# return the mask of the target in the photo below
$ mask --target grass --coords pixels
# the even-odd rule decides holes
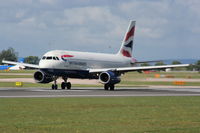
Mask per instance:
[[[159,85],[171,86],[174,85],[172,81],[139,81],[142,79],[150,78],[154,78],[155,76],[155,74],[157,74],[161,75],[161,79],[164,77],[178,78],[189,79],[198,79],[200,78],[200,74],[197,72],[158,72],[146,74],[142,73],[143,74],[136,72],[128,72],[130,73],[126,73],[123,77],[122,75],[122,81],[119,85],[118,83],[117,86],[138,86],[136,87],[140,86]],[[33,72],[34,74],[35,70],[21,70],[19,71],[9,71],[8,74],[4,75],[0,73],[0,79],[5,78],[33,78]],[[49,87],[52,85],[50,84],[44,84],[28,83],[24,83],[24,86],[22,87]],[[0,87],[15,87],[15,83],[11,82],[11,83],[4,82],[0,82]],[[200,86],[200,82],[186,82],[184,86]],[[86,87],[102,87],[102,85],[85,85],[75,84],[77,85],[72,85],[74,86],[81,87],[79,86]],[[16,75],[16,73],[20,73],[23,75]],[[24,76],[23,74],[24,72]]]
[[[123,77],[124,78],[128,80],[130,79],[134,79],[149,78],[154,78],[155,76],[155,74],[157,74],[161,75],[161,79],[163,77],[167,77],[180,78],[184,78],[189,79],[187,78],[195,79],[199,79],[200,77],[200,73],[196,72],[189,72],[185,71],[187,72],[152,72],[148,74],[143,73],[133,72],[126,73]]]
[[[33,78],[33,75],[0,75],[0,79],[9,78]]]
[[[122,81],[121,83],[116,85],[118,87],[143,87],[151,85],[157,86],[156,85],[168,86],[172,86],[174,85],[173,82],[165,82],[161,81],[157,82],[143,82],[138,81],[134,82],[130,81]],[[21,86],[25,88],[30,87],[41,87],[50,88],[51,86],[51,84],[45,84],[33,83],[29,83],[23,82],[23,86]],[[15,84],[15,82],[0,82],[0,87],[18,87]],[[87,84],[89,85],[81,84],[73,84],[72,87],[103,87],[103,85],[91,85]],[[200,86],[200,83],[198,82],[187,82],[183,85],[180,86]],[[59,87],[62,85],[58,84]],[[180,85],[175,85],[178,86]]]
[[[23,86],[21,86],[26,88],[29,87],[41,87],[50,88],[51,86],[51,84],[45,84],[33,83],[29,83],[23,82]],[[17,87],[15,84],[15,82],[0,82],[0,87]],[[77,84],[73,84],[73,87],[102,87],[99,85],[85,85]],[[59,87],[62,85],[58,84]]]
[[[134,81],[136,82],[132,81],[123,81],[122,80],[121,85],[131,85],[135,86],[140,85],[147,85],[145,86],[152,85],[158,85],[167,86],[171,86],[175,84],[173,82],[161,81]],[[185,84],[183,85],[180,86],[200,86],[200,82],[185,82]]]
[[[63,133],[67,132],[74,133],[89,133],[93,132],[98,133],[145,133],[157,133],[155,132],[164,133],[194,133],[200,132],[200,97],[117,97],[112,98],[8,98],[0,98],[0,131],[3,133],[20,133],[24,132],[39,133],[46,133],[44,132],[52,133],[56,132]]]
[[[36,133],[46,133],[44,132],[52,133],[56,132],[63,133],[67,132],[74,133],[89,133],[93,132],[98,133],[155,133],[194,133],[200,132],[200,97],[109,97],[104,97],[100,98],[0,98],[0,133],[21,133],[25,132]],[[134,81],[135,79],[152,78],[157,73],[143,74],[135,72],[130,72],[122,77],[122,82],[116,86],[137,86],[160,85],[173,85],[172,82],[165,82],[161,81],[157,82],[147,81],[149,82],[138,81]],[[161,72],[160,75],[164,75],[171,76],[175,78],[192,78],[196,79],[200,78],[200,73],[182,72]],[[13,78],[13,76],[18,76],[14,78],[30,76],[32,75],[12,75],[12,73],[34,73],[35,69],[30,71],[9,71],[7,77],[8,78]],[[23,87],[41,87],[50,88],[51,84],[24,83]],[[15,87],[15,82],[0,82],[0,87]],[[75,84],[76,87],[102,87],[102,85],[83,85]],[[196,82],[186,82],[185,86],[200,86],[200,83]],[[0,77],[6,75],[0,75]]]
[[[8,70],[10,71],[6,70],[0,70],[0,73],[33,73],[37,71],[38,70]]]
[[[21,87],[50,87],[50,84],[43,84],[33,83],[29,83],[23,82],[23,86]],[[15,84],[15,82],[0,82],[0,87],[17,87]]]

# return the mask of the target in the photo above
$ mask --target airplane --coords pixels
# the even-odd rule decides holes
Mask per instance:
[[[14,65],[0,65],[0,70],[20,70],[25,69],[25,66],[24,66],[20,64],[19,63],[23,63],[24,62],[24,58],[19,58],[18,61],[18,64]]]
[[[136,66],[139,62],[134,58],[132,56],[135,28],[136,21],[130,21],[130,23],[122,43],[121,47],[118,52],[119,53],[113,54],[98,53],[74,51],[56,50],[50,51],[44,54],[39,63],[39,65],[36,65],[23,63],[21,64],[25,66],[40,69],[34,73],[34,78],[36,82],[41,83],[49,83],[53,81],[51,88],[54,89],[58,89],[57,80],[60,76],[65,81],[61,83],[61,89],[71,89],[71,83],[67,82],[68,78],[91,79],[98,79],[104,86],[104,90],[115,90],[115,85],[121,81],[120,76],[126,72],[135,71],[142,72],[142,71],[159,69],[161,70],[169,68],[180,67],[185,67],[190,65],[188,64],[171,65],[153,66]],[[17,64],[19,63],[7,61],[3,61],[3,63]]]
[[[0,65],[0,70],[10,70],[8,69],[14,66],[12,65]]]

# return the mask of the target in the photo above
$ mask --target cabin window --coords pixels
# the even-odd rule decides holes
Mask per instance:
[[[56,60],[56,57],[53,57],[53,60]]]
[[[60,58],[56,57],[57,60],[60,60],[58,59]]]

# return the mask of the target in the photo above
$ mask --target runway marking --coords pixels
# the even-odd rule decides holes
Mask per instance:
[[[60,90],[62,89],[56,90],[49,90],[51,89],[47,90],[41,89],[37,90],[31,89],[33,90],[29,90],[27,91],[38,92],[82,92],[93,91],[91,90]]]
[[[59,90],[44,89],[29,89],[26,91],[41,92],[86,92],[93,91],[97,91],[97,89],[91,89],[91,88],[87,90],[75,89],[67,90],[57,89]],[[200,94],[200,89],[196,88],[188,88],[190,89],[182,88],[166,88],[160,89],[156,88],[152,89],[151,88],[147,89],[142,88],[139,90],[150,90],[165,91],[170,91],[185,92],[199,92]],[[129,89],[132,90],[138,90],[138,88],[131,88],[133,89]],[[102,91],[105,89],[101,89]],[[112,92],[114,91],[110,91],[108,92]],[[124,87],[123,89],[125,89]]]

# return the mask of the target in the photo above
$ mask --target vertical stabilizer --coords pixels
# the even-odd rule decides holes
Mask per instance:
[[[134,37],[135,27],[136,21],[131,21],[126,33],[126,34],[123,41],[120,49],[118,53],[120,55],[127,57],[132,57],[132,53],[133,45]]]

